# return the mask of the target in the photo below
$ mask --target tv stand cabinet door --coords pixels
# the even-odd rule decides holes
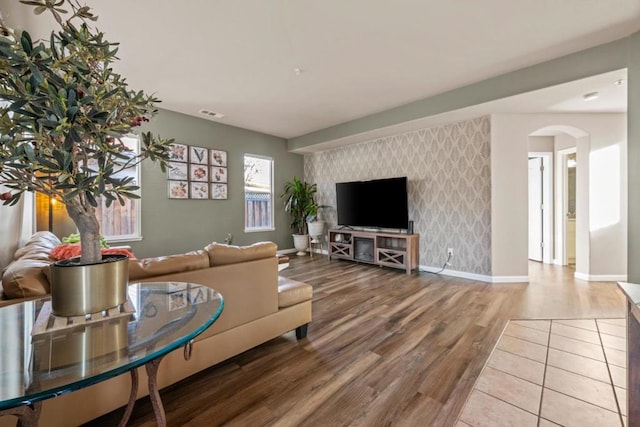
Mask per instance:
[[[408,274],[411,270],[408,266],[407,252],[391,249],[382,248],[378,248],[376,256],[376,263],[380,265],[395,268],[399,268],[407,270]]]
[[[351,244],[347,244],[334,242],[330,242],[329,247],[329,259],[335,258],[339,258],[353,260],[353,250]]]

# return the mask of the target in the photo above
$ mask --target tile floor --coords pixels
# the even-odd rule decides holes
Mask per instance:
[[[589,427],[626,426],[626,320],[619,319],[539,320],[510,320],[476,383],[458,419],[456,427],[479,426],[570,426]]]

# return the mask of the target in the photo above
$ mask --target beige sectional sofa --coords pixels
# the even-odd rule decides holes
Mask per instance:
[[[158,374],[158,383],[161,388],[176,382],[269,340],[294,330],[298,339],[306,337],[307,326],[312,318],[312,286],[278,276],[277,246],[271,242],[260,242],[253,245],[242,247],[213,243],[202,249],[183,254],[136,260],[130,260],[130,283],[149,281],[179,281],[196,283],[210,286],[222,294],[225,306],[220,318],[194,342],[191,359],[184,360],[182,349],[172,352],[162,360]],[[130,387],[130,376],[125,374],[82,390],[45,401],[39,426],[76,426],[127,404]],[[52,261],[46,254],[60,242],[50,232],[38,232],[23,248],[18,250],[14,262],[5,268],[2,277],[3,295],[0,306],[14,303],[26,299],[37,298],[48,292],[46,266]],[[138,397],[148,395],[145,369],[139,369],[140,381]],[[0,417],[0,427],[15,425],[15,417]]]

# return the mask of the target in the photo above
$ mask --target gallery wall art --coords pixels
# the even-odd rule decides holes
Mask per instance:
[[[228,198],[228,186],[227,151],[176,143],[171,145],[167,176],[168,199],[203,199],[224,200]]]

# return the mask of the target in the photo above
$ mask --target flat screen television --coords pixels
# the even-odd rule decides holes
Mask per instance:
[[[407,177],[391,178],[362,181],[336,183],[337,213],[337,222],[339,226],[363,227],[391,229],[408,229],[408,204]]]

